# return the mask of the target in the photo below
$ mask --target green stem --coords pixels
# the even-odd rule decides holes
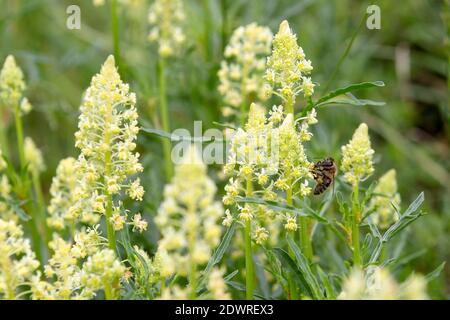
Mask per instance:
[[[291,300],[298,300],[299,297],[297,287],[296,289],[295,283],[290,275],[288,277],[288,288],[289,286],[288,299]],[[292,195],[293,197],[293,192],[292,188],[289,188],[286,193],[286,201],[288,205],[293,205],[293,200]],[[290,247],[289,248],[288,250],[291,257],[291,258],[295,258],[294,253]],[[291,186],[291,182],[287,182],[290,184]],[[287,235],[290,236],[292,235]]]
[[[191,291],[190,294],[190,298],[191,300],[195,300],[196,299],[197,281],[196,276],[197,272],[196,268],[197,268],[196,264],[191,262],[190,282]]]
[[[107,230],[107,234],[109,246],[115,253],[116,251],[116,245],[115,232],[112,224],[111,219],[113,212],[113,199],[112,194],[109,193],[107,187],[107,178],[110,178],[112,173],[112,157],[111,150],[109,147],[105,154],[105,160],[104,158],[105,166],[105,177],[104,186],[105,184],[106,205],[105,214]],[[105,119],[106,125],[104,136],[104,144],[110,147],[111,143],[111,133],[108,126],[111,122],[112,110],[109,111]]]
[[[119,22],[117,8],[117,0],[111,0],[111,24],[112,32],[113,50],[114,56],[118,66],[122,65],[121,64],[120,50],[119,29]]]
[[[359,203],[359,185],[360,184],[356,183],[353,188],[352,211],[352,219],[351,223],[352,231],[352,235],[353,257],[353,262],[355,266],[361,267],[362,263],[361,252],[360,254],[359,231],[360,212]]]
[[[112,211],[113,211],[112,207],[113,203],[112,199],[112,195],[111,195],[107,193],[107,204],[105,213],[107,230],[107,234],[109,246],[115,253],[116,249],[116,244],[115,233],[112,224],[110,220],[112,216]]]
[[[338,61],[332,73],[325,86],[324,87],[323,92],[327,92],[330,86],[337,74],[343,62],[349,53],[357,36],[365,22],[368,14],[366,12],[361,18],[361,19],[358,26],[355,30],[344,52]]]
[[[248,109],[247,96],[246,87],[245,89],[247,76],[248,71],[246,66],[244,66],[242,72],[241,90],[241,94],[242,100],[240,108],[240,124],[242,128],[244,128],[247,120]]]
[[[33,251],[35,252],[37,260],[41,262],[42,263],[43,261],[42,256],[41,243],[41,239],[38,228],[38,223],[36,217],[32,217],[28,222],[29,227],[31,232],[32,243]],[[26,212],[33,212],[27,208]]]
[[[105,297],[106,300],[113,300],[114,298],[113,299],[113,294],[111,284],[107,283],[103,284],[105,285],[104,289]]]
[[[33,187],[36,195],[36,198],[37,202],[40,221],[40,226],[42,227],[42,231],[41,232],[44,237],[45,243],[47,246],[49,238],[47,223],[46,218],[46,212],[45,203],[42,191],[39,175],[37,172],[32,172]]]
[[[222,24],[221,27],[221,52],[222,54],[225,50],[227,44],[228,26],[228,11],[227,0],[222,0],[220,1],[221,9]]]
[[[311,260],[312,258],[312,246],[309,238],[308,225],[308,218],[300,215],[299,220],[299,225],[300,241],[301,249],[307,259]]]
[[[197,266],[195,262],[194,255],[196,244],[197,232],[196,228],[190,228],[188,231],[188,241],[190,265],[189,283],[190,285],[190,296],[189,296],[191,300],[195,300],[197,296]],[[196,210],[195,206],[189,206],[188,210],[187,215],[195,218],[196,214]]]
[[[5,123],[3,118],[4,114],[4,109],[2,105],[0,105],[0,144],[1,150],[4,156],[8,158],[9,158],[9,146],[7,136],[7,128],[6,123]]]
[[[251,221],[250,219],[245,222],[245,254],[246,276],[246,300],[253,300],[254,282],[254,271],[252,250],[251,229]],[[252,183],[250,179],[247,180],[246,196],[249,197],[252,195],[253,189]]]
[[[20,169],[25,168],[26,164],[24,146],[23,125],[22,126],[21,114],[19,105],[16,105],[14,109],[15,111],[15,119],[16,131],[18,148],[20,164]]]
[[[204,0],[202,1],[204,13],[204,29],[205,27],[204,34],[205,55],[205,61],[210,61],[211,48],[210,39],[210,35],[212,30],[211,25],[211,16],[209,6],[209,0]]]
[[[294,105],[293,100],[294,99],[290,98],[286,101],[285,108],[285,110],[286,114],[292,113],[295,119],[294,109]]]
[[[169,120],[167,99],[166,90],[165,60],[161,57],[159,60],[159,96],[160,114],[163,130],[169,133],[170,131],[170,124]],[[173,168],[171,158],[171,141],[167,139],[164,139],[163,142],[164,162],[167,181],[169,181],[173,174]]]

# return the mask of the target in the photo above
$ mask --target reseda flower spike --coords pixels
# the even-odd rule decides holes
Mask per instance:
[[[267,89],[265,85],[263,76],[265,71],[266,57],[270,52],[272,40],[272,34],[269,28],[257,25],[256,23],[252,23],[244,27],[238,27],[233,33],[224,53],[225,58],[222,62],[218,75],[220,83],[218,87],[218,92],[222,95],[225,106],[222,107],[222,114],[227,117],[237,114],[240,116],[241,125],[243,126],[247,117],[247,109],[251,102],[264,102],[267,98],[266,93]]]
[[[19,286],[22,286],[26,283],[33,277],[34,273],[40,264],[31,248],[29,240],[25,239],[22,227],[12,220],[3,220],[0,216],[0,298],[10,300],[16,299],[16,295],[20,293]]]
[[[0,106],[11,109],[15,115],[15,120],[18,152],[19,152],[20,167],[25,169],[26,163],[24,149],[24,138],[22,121],[21,116],[22,115],[20,101],[23,96],[23,93],[26,87],[23,77],[23,72],[17,64],[13,56],[9,55],[6,59],[2,69],[0,72]],[[3,124],[1,124],[2,146],[6,148],[6,137],[4,136],[6,133]]]
[[[75,191],[76,203],[70,210],[72,214],[78,217],[85,213],[105,215],[110,248],[115,249],[115,232],[123,227],[126,220],[117,197],[126,192],[133,200],[142,200],[144,191],[138,179],[130,180],[132,176],[143,171],[143,167],[139,162],[139,153],[135,152],[136,146],[135,140],[139,131],[138,122],[138,115],[135,107],[136,97],[134,93],[130,92],[128,84],[123,83],[117,71],[113,55],[107,58],[99,73],[93,77],[90,86],[85,93],[81,107],[78,129],[75,135],[76,139],[76,146],[81,152],[76,163],[77,171],[81,174],[80,181]]]
[[[364,271],[358,268],[353,268],[348,276],[344,280],[342,290],[337,299],[344,300],[424,300],[429,299],[426,290],[426,279],[420,275],[412,275],[404,282],[399,284],[390,273],[388,269],[373,266]]]
[[[265,78],[272,88],[274,93],[282,99],[282,103],[285,108],[285,112],[290,113],[294,113],[294,105],[296,101],[296,97],[299,93],[303,93],[304,97],[310,97],[314,91],[314,85],[308,76],[313,69],[311,61],[306,59],[303,49],[297,44],[297,37],[292,31],[286,19],[280,25],[278,33],[274,36],[272,55],[268,58]]]
[[[151,6],[148,15],[148,21],[151,26],[151,30],[148,39],[151,42],[157,42],[159,47],[158,52],[161,58],[167,58],[178,54],[185,42],[186,38],[182,26],[185,19],[185,15],[182,0],[155,0]]]
[[[207,263],[216,247],[220,243],[221,231],[219,220],[223,213],[223,209],[220,203],[213,200],[216,192],[216,185],[207,175],[207,167],[202,161],[194,146],[191,146],[179,165],[175,166],[175,173],[170,184],[166,185],[164,191],[164,199],[159,208],[155,221],[160,230],[162,237],[159,242],[158,252],[162,252],[166,260],[164,268],[174,267],[169,273],[173,272],[189,279],[190,287],[188,291],[191,298],[196,297],[198,269]]]
[[[371,147],[370,138],[368,134],[368,126],[363,122],[355,131],[352,138],[349,143],[341,148],[342,152],[342,157],[341,168],[344,173],[344,177],[347,182],[353,185],[357,185],[360,181],[365,179],[371,175],[374,171],[372,158],[373,158],[374,151]]]
[[[23,72],[17,64],[13,56],[9,55],[6,59],[4,63],[3,67],[0,72],[0,98],[1,102],[4,106],[13,107],[19,104],[21,98],[26,87],[24,80]]]
[[[384,174],[378,181],[377,185],[373,191],[374,195],[371,199],[369,206],[370,209],[374,210],[370,217],[375,224],[381,229],[386,229],[393,223],[400,219],[396,210],[400,210],[400,196],[397,190],[396,171],[392,169]]]

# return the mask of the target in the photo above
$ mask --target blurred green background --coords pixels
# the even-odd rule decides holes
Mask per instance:
[[[188,44],[181,59],[171,61],[168,79],[169,100],[172,126],[192,129],[194,120],[203,120],[203,129],[214,127],[213,121],[220,121],[220,97],[217,92],[217,73],[223,50],[234,28],[253,22],[269,26],[275,34],[281,21],[287,19],[298,36],[300,44],[315,67],[311,78],[322,85],[316,89],[316,97],[322,95],[328,82],[368,6],[376,3],[381,9],[381,30],[369,30],[362,24],[348,55],[328,88],[333,89],[357,82],[383,80],[386,87],[357,92],[358,97],[384,101],[387,105],[374,107],[331,107],[319,111],[319,125],[314,128],[315,137],[308,146],[311,157],[332,156],[339,159],[340,145],[346,142],[361,121],[368,123],[376,155],[376,178],[391,168],[396,168],[404,209],[421,191],[425,191],[427,215],[411,226],[391,250],[400,250],[402,256],[415,255],[397,275],[400,279],[414,270],[426,274],[450,258],[450,170],[449,51],[449,1],[413,0],[401,2],[390,1],[326,0],[311,1],[305,0],[185,0]],[[91,0],[0,0],[0,60],[2,64],[7,54],[13,54],[24,71],[28,87],[26,94],[35,108],[24,120],[26,135],[31,136],[43,151],[47,166],[43,180],[47,191],[59,160],[70,155],[77,156],[73,135],[76,129],[79,104],[92,76],[112,51],[109,5],[94,7]],[[148,42],[147,11],[151,0],[129,0],[130,4],[120,6],[121,74],[138,96],[138,108],[142,121],[157,126],[156,50]],[[144,212],[148,217],[154,214],[160,200],[163,181],[161,147],[157,139],[140,134],[139,144],[146,169],[143,179],[147,191]],[[448,263],[443,273],[429,287],[433,298],[449,299],[450,290],[450,269]],[[66,8],[73,3],[81,8],[81,30],[69,30],[66,26]],[[151,228],[142,240],[151,250],[158,236]],[[10,140],[14,141],[14,127],[10,124]],[[211,170],[211,175],[216,178],[217,170]],[[3,114],[3,121],[8,121],[8,114]]]

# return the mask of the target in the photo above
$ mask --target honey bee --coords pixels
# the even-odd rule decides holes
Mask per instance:
[[[324,192],[333,182],[336,175],[337,169],[336,163],[333,158],[329,157],[319,161],[314,164],[311,170],[315,181],[316,181],[316,185],[314,189],[314,195],[318,195]]]

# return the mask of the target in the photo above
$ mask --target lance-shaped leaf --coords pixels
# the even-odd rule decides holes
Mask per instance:
[[[321,216],[313,211],[305,211],[295,207],[287,204],[274,201],[265,200],[257,198],[249,197],[237,197],[235,201],[242,203],[246,203],[262,205],[266,206],[271,209],[275,211],[282,212],[288,212],[294,214],[298,216],[302,216],[309,217],[327,224],[329,223],[327,219]]]

